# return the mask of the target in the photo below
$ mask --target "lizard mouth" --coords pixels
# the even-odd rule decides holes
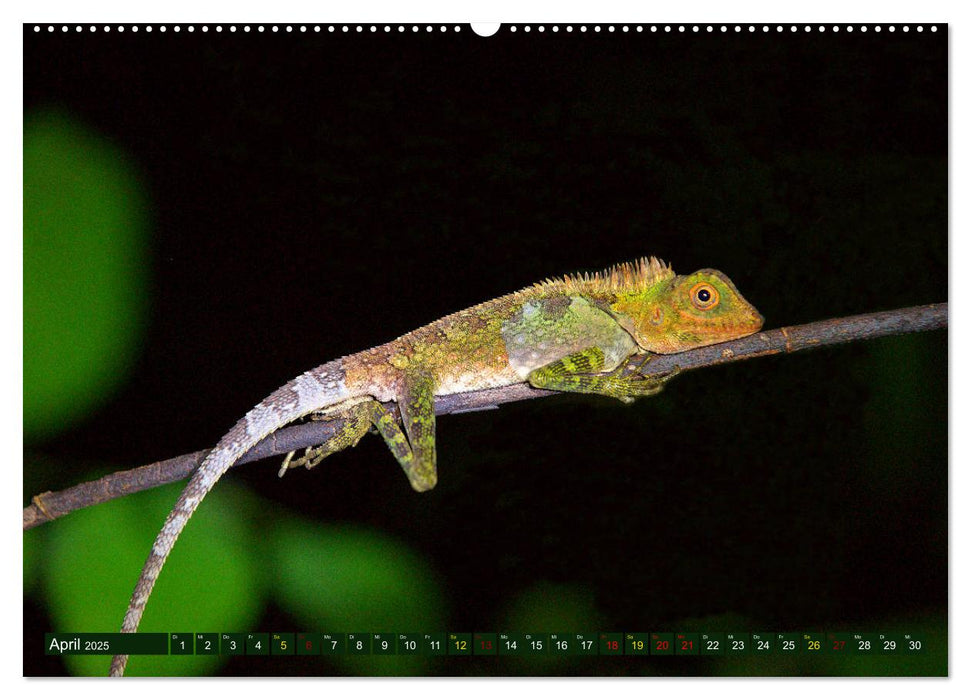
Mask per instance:
[[[763,316],[757,311],[753,310],[752,314],[752,318],[750,323],[751,333],[757,332],[763,327],[765,320]]]
[[[703,345],[713,345],[749,336],[759,331],[764,323],[764,318],[754,309],[750,317],[741,321],[728,322],[714,326],[708,325],[699,330],[711,339]]]

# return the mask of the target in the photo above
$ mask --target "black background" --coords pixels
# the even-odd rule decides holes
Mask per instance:
[[[315,32],[37,33],[25,28],[25,110],[65,109],[126,149],[143,172],[152,198],[152,313],[143,355],[125,391],[68,435],[34,449],[49,455],[112,461],[125,468],[210,446],[249,407],[289,378],[317,364],[382,342],[453,311],[552,276],[654,254],[672,262],[678,273],[711,266],[725,271],[765,316],[767,328],[947,299],[947,31],[929,32],[722,32],[522,31],[481,38],[469,31]],[[492,629],[504,596],[538,581],[569,582],[591,591],[609,629],[662,629],[688,618],[732,613],[770,630],[830,629],[920,618],[945,621],[947,592],[946,336],[940,332],[906,340],[883,340],[700,371],[679,377],[662,396],[626,407],[602,398],[556,397],[438,421],[440,485],[430,494],[414,495],[381,441],[371,438],[314,472],[278,481],[274,462],[230,474],[269,499],[324,521],[353,521],[392,533],[423,553],[447,583],[453,629]],[[87,475],[52,471],[25,484],[33,492],[72,485]],[[41,601],[26,601],[25,625],[49,630]],[[892,393],[897,375],[922,378],[906,396]],[[262,629],[287,628],[269,608]],[[635,672],[619,664],[590,672]],[[468,672],[495,672],[469,660]]]

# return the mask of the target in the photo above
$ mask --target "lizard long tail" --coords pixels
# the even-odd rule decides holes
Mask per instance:
[[[206,457],[199,469],[195,472],[168,516],[154,543],[132,595],[121,630],[124,634],[136,631],[155,583],[170,552],[189,519],[202,500],[224,473],[245,453],[266,436],[290,422],[313,412],[351,397],[344,380],[343,360],[336,360],[320,366],[301,375],[277,390],[252,409],[226,434]],[[112,658],[110,676],[123,676],[128,659],[127,655],[117,655]]]

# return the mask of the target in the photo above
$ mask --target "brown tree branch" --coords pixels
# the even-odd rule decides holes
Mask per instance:
[[[891,335],[947,328],[947,303],[942,303],[834,319],[762,332],[742,339],[671,355],[654,356],[644,368],[646,376],[661,374],[678,367],[683,371],[742,360]],[[57,492],[45,492],[32,498],[32,503],[23,510],[23,530],[28,529],[88,506],[186,478],[200,465],[208,450],[203,450],[134,469],[119,472]],[[265,439],[238,461],[244,463],[324,443],[340,424],[339,420],[313,421],[284,428]],[[542,397],[558,393],[534,389],[525,383],[510,386],[436,398],[436,415],[442,415],[495,408],[504,403]]]

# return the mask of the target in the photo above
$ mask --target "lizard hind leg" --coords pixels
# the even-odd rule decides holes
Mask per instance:
[[[405,472],[412,487],[420,492],[432,489],[437,482],[435,436],[434,387],[432,382],[425,376],[409,376],[403,384],[397,402],[402,418],[401,424],[379,401],[369,397],[339,411],[328,412],[325,419],[341,418],[344,423],[327,442],[320,446],[308,449],[302,457],[293,460],[293,452],[286,458],[280,471],[281,476],[290,468],[300,466],[313,467],[330,454],[355,445],[373,427],[381,436]]]
[[[371,411],[368,402],[363,402],[337,413],[317,414],[312,414],[311,419],[316,420],[342,420],[342,424],[328,440],[321,445],[307,448],[301,457],[294,459],[295,451],[289,453],[284,460],[277,475],[281,477],[290,469],[303,466],[308,469],[314,468],[328,456],[347,448],[356,446],[360,440],[371,428]]]
[[[371,421],[404,471],[414,491],[423,492],[432,489],[437,483],[434,398],[434,386],[431,380],[423,375],[408,375],[401,384],[396,400],[401,418],[401,423],[377,401],[367,403]]]
[[[421,492],[434,488],[437,483],[437,453],[435,437],[436,423],[434,400],[435,384],[429,376],[415,373],[408,376],[401,386],[397,401],[405,436],[411,449],[407,459],[398,458],[414,490]],[[376,423],[378,430],[385,436],[381,423]]]

